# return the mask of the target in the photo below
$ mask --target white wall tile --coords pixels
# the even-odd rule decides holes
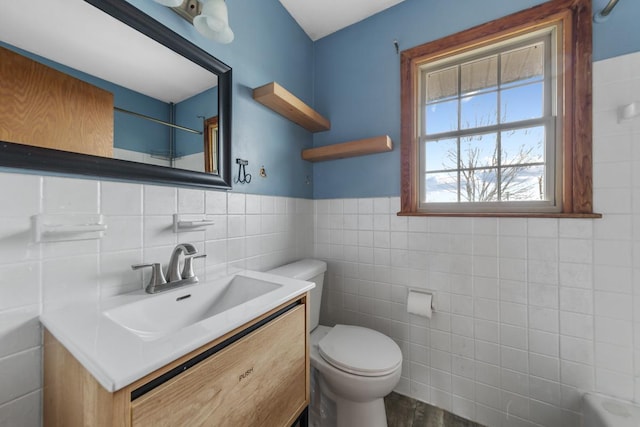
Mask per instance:
[[[593,285],[593,266],[588,264],[559,263],[559,283],[564,286],[592,289]]]
[[[0,216],[7,217],[27,217],[39,213],[41,209],[41,192],[43,177],[32,175],[22,175],[10,173],[0,173],[0,198],[3,202],[3,207],[1,211]]]
[[[272,196],[260,196],[261,210],[260,212],[263,214],[274,214],[275,212],[275,198]],[[248,194],[247,197],[249,196]]]
[[[529,349],[533,352],[542,355],[559,358],[559,337],[557,334],[541,331],[530,329],[529,332]]]
[[[559,383],[540,378],[533,376],[529,376],[529,394],[532,399],[541,401],[551,405],[557,405],[561,398],[561,389]],[[559,408],[555,407],[558,411]]]
[[[501,324],[500,333],[500,340],[501,344],[518,349],[523,350],[528,350],[528,341],[526,331],[526,329],[522,327],[518,327],[505,324]]]
[[[560,311],[560,333],[562,334],[584,339],[593,340],[594,338],[593,315],[575,313],[567,311]]]
[[[596,342],[595,349],[595,363],[597,368],[602,368],[631,376],[633,373],[633,350],[629,347],[624,347],[608,343]]]
[[[633,301],[628,294],[596,291],[594,294],[595,306],[595,312],[596,316],[600,316],[609,317],[622,320],[633,321],[633,311],[632,309]]]
[[[580,263],[584,264],[591,263],[593,259],[593,250],[591,240],[583,239],[560,239],[559,244],[559,260],[564,263]]]
[[[104,236],[100,241],[100,250],[105,252],[133,249],[138,249],[143,247],[143,216],[108,216],[105,220],[108,228]]]
[[[171,215],[177,212],[177,189],[173,187],[168,187],[149,185],[145,185],[143,189],[143,211],[145,215]]]
[[[595,221],[582,219],[563,219],[559,224],[559,237],[562,238],[589,239],[593,238],[593,226]]]
[[[173,231],[173,217],[170,215],[145,215],[143,222],[143,243],[145,248],[173,245],[177,244],[177,235]]]
[[[37,305],[41,301],[40,286],[40,267],[39,263],[34,262],[4,265],[0,265],[0,313],[7,310],[21,307]]]
[[[41,328],[38,316],[40,312],[39,305],[20,307],[19,309],[0,311],[0,359],[40,345],[41,343]]]
[[[590,290],[584,289],[561,287],[559,297],[560,305],[560,309],[564,311],[587,314],[593,314],[593,294]]]
[[[31,223],[29,217],[0,217],[0,247],[0,264],[7,264],[32,260],[36,259],[40,257],[40,245],[34,243],[32,238]]]
[[[528,373],[528,355],[527,351],[517,349],[504,346],[501,346],[501,367],[507,369],[523,373]]]
[[[535,376],[549,380],[559,382],[560,380],[560,366],[558,358],[545,356],[534,353],[529,353],[529,373],[533,376]]]
[[[42,262],[42,286],[44,311],[58,309],[65,305],[86,301],[96,303],[99,296],[99,255],[87,255],[47,260]],[[123,265],[123,269],[129,267]]]
[[[592,366],[563,360],[560,367],[561,377],[561,383],[583,390],[592,390],[595,386],[594,370]]]
[[[40,427],[42,423],[42,395],[40,391],[35,391],[3,405],[0,405],[0,425],[7,426],[34,427]]]
[[[510,325],[526,327],[527,323],[527,309],[525,305],[506,302],[502,302],[500,305],[500,321]]]
[[[227,214],[245,214],[245,194],[241,193],[227,193]]]
[[[100,194],[98,181],[85,180],[48,176],[44,178],[43,189],[44,187],[42,204],[44,213],[52,214],[63,213],[99,213],[99,206]]]
[[[103,181],[100,184],[100,193],[101,199],[100,212],[105,215],[142,215],[143,203],[143,186],[140,184]]]
[[[630,267],[632,264],[632,242],[624,240],[594,240],[594,260],[596,264],[613,266],[618,267]]]
[[[3,384],[10,384],[10,387],[4,386],[0,388],[0,405],[7,403],[19,397],[38,390],[40,386],[42,373],[41,366],[41,349],[38,347],[0,359],[0,376]]]
[[[177,203],[178,213],[193,214],[203,214],[205,211],[205,194],[203,190],[195,189],[178,188]]]
[[[99,282],[101,289],[101,294],[103,297],[107,293],[113,295],[133,291],[141,288],[143,285],[146,286],[147,282],[141,282],[139,271],[132,270],[131,265],[142,263],[142,250],[138,250],[109,252],[100,253],[100,271]],[[145,274],[145,278],[150,277]]]
[[[39,244],[41,251],[41,259],[50,259],[88,254],[98,254],[100,246],[98,240],[92,239],[90,240],[68,241],[50,242],[46,242]]]
[[[630,400],[634,398],[633,378],[626,374],[611,371],[604,369],[596,369],[596,386],[599,392],[626,400]]]
[[[520,394],[513,393],[506,391],[501,391],[501,408],[505,413],[517,416],[525,419],[529,417],[529,399]],[[517,388],[526,384],[524,381],[514,380],[514,384]],[[510,422],[513,426],[514,419]]]
[[[588,340],[566,336],[560,336],[560,355],[561,359],[573,362],[582,363],[588,365],[593,365],[594,360],[593,349],[593,342]]]
[[[632,268],[616,267],[601,265],[596,265],[594,268],[594,289],[602,291],[606,291],[631,294],[632,290],[633,274]]]
[[[205,209],[207,214],[214,214],[223,215],[227,213],[227,193],[222,191],[205,191]]]
[[[531,329],[554,333],[558,333],[559,327],[558,311],[556,310],[532,306],[529,309],[529,325]]]

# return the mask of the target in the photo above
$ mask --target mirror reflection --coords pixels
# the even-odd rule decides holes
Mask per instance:
[[[96,8],[82,0],[31,0],[27,2],[11,2],[3,5],[0,21],[0,79],[5,83],[2,96],[5,107],[0,107],[0,140],[168,167],[219,174],[217,76]]]

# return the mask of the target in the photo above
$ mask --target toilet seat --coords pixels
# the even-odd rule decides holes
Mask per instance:
[[[341,370],[352,374],[371,377],[389,375],[399,368],[402,362],[402,354],[397,344],[387,336],[371,329],[356,326],[342,325],[335,325],[318,343],[319,352],[322,358],[335,367]]]

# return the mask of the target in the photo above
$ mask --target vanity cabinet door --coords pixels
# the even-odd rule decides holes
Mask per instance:
[[[132,426],[258,426],[262,427],[291,425],[306,403],[306,318],[304,305],[299,305],[183,373],[132,402]]]

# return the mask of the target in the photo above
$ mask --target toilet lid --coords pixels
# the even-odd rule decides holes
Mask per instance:
[[[337,368],[356,375],[367,376],[381,376],[390,374],[402,364],[402,355],[399,347],[392,339],[376,331],[358,326],[336,325],[318,343],[319,353],[325,360]]]

